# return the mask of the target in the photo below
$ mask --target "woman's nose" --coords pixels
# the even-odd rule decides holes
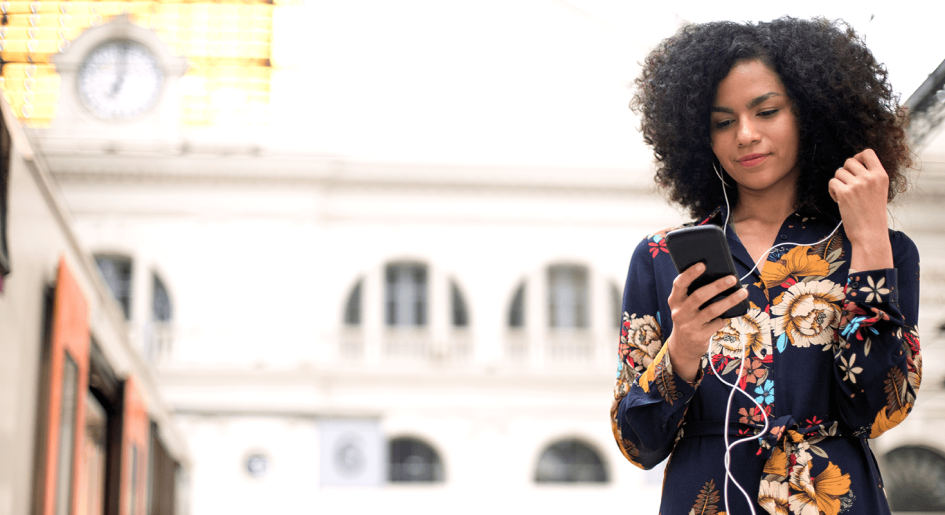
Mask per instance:
[[[760,137],[756,128],[755,124],[747,120],[743,120],[739,125],[737,137],[738,139],[738,144],[742,146],[746,146],[759,140]]]

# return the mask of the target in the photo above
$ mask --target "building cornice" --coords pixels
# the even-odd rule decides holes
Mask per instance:
[[[424,187],[497,189],[560,190],[579,192],[595,191],[649,193],[654,189],[651,171],[642,168],[594,167],[517,166],[513,165],[362,161],[348,158],[316,155],[270,153],[257,149],[228,149],[221,147],[217,151],[181,154],[168,149],[137,149],[59,152],[42,151],[43,155],[56,180],[63,184],[84,183],[94,184],[211,183],[287,185],[300,184],[359,187]]]

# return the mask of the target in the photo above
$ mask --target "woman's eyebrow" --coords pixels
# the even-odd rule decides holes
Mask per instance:
[[[768,92],[753,99],[747,104],[747,108],[750,109],[755,107],[774,96],[781,96],[781,93],[775,92]],[[711,112],[716,112],[734,114],[734,110],[731,108],[719,106],[714,106],[711,108]]]
[[[768,92],[753,99],[749,102],[747,106],[749,109],[755,107],[770,98],[774,96],[781,96],[781,94],[777,92]]]

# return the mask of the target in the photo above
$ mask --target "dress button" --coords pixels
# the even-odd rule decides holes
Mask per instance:
[[[859,283],[856,281],[852,281],[854,282],[851,282],[850,286],[855,289],[859,288]]]
[[[781,234],[780,237],[781,240],[786,240],[787,238],[788,237],[784,234]]]

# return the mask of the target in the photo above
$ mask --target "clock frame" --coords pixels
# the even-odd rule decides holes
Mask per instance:
[[[132,39],[110,39],[100,44],[85,56],[77,71],[75,83],[79,100],[93,115],[103,120],[116,121],[128,121],[137,118],[153,108],[159,99],[164,85],[164,73],[156,56],[144,45]]]
[[[57,112],[45,134],[64,145],[82,145],[74,138],[117,140],[173,139],[178,137],[181,114],[179,104],[179,80],[189,67],[186,57],[172,54],[169,46],[154,31],[133,23],[127,15],[120,15],[104,24],[86,30],[60,53],[53,56],[52,60],[60,77],[60,91]]]

